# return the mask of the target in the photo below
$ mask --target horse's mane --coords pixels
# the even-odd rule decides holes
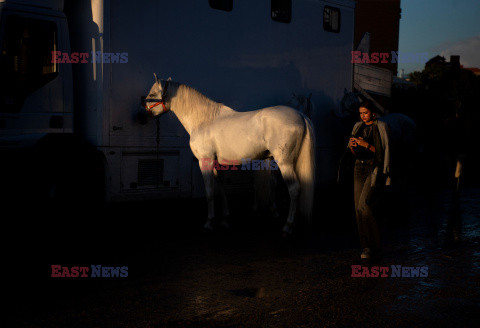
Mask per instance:
[[[183,116],[188,117],[189,121],[196,125],[200,124],[207,121],[212,121],[219,114],[220,110],[223,106],[223,104],[213,101],[195,89],[189,86],[171,81],[169,83],[169,91],[175,98],[175,108],[181,111]]]

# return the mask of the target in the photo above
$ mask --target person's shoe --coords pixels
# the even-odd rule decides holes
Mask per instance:
[[[364,249],[361,255],[361,259],[369,260],[370,259],[372,254],[371,253],[371,249],[369,248],[364,248]]]

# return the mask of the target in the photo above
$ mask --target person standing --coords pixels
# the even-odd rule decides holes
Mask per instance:
[[[373,204],[376,197],[376,192],[381,185],[391,185],[390,172],[390,159],[389,130],[388,125],[384,122],[377,120],[375,108],[369,100],[361,103],[359,107],[359,112],[361,121],[356,123],[353,128],[348,147],[353,154],[355,159],[354,172],[354,198],[356,218],[360,242],[362,248],[361,259],[369,260],[380,256],[381,246],[379,225],[374,213],[374,208]]]

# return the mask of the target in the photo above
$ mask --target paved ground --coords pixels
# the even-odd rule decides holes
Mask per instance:
[[[467,188],[458,201],[454,201],[449,190],[418,190],[396,198],[397,208],[392,206],[382,222],[385,249],[383,260],[363,266],[428,266],[428,277],[353,278],[351,266],[360,263],[355,227],[349,209],[335,202],[339,194],[321,193],[316,206],[316,225],[307,230],[300,225],[296,236],[287,240],[280,237],[281,222],[253,217],[245,205],[245,200],[233,203],[232,230],[207,234],[200,230],[207,210],[203,200],[110,205],[101,209],[84,206],[73,210],[60,207],[33,208],[27,204],[6,218],[16,222],[3,231],[6,292],[1,294],[8,302],[5,327],[328,327],[372,327],[377,326],[400,327],[479,327],[480,317],[480,188]],[[97,264],[128,267],[128,278],[50,278],[52,264],[88,266]]]

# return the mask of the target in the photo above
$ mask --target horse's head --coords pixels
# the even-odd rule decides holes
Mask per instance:
[[[342,119],[357,117],[358,113],[358,106],[360,105],[361,99],[357,93],[353,92],[348,92],[345,88],[344,95],[341,101],[341,108],[335,108],[334,112],[336,116]]]
[[[287,104],[300,111],[310,118],[311,113],[314,111],[314,106],[312,101],[311,100],[312,96],[312,92],[307,98],[307,96],[301,95],[297,95],[294,93],[291,98]]]
[[[163,81],[158,78],[154,72],[155,82],[151,88],[147,97],[142,97],[142,106],[146,109],[150,116],[155,117],[164,113],[168,111],[166,104],[168,100],[168,86],[170,79]]]

